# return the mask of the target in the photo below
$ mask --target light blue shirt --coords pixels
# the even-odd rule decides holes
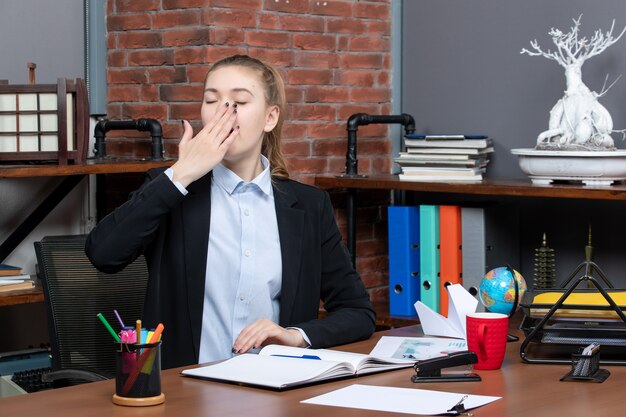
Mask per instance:
[[[264,170],[255,179],[247,183],[220,163],[212,170],[210,232],[207,259],[203,315],[199,359],[200,363],[231,357],[233,343],[243,328],[259,319],[268,319],[278,324],[279,319],[279,305],[282,276],[282,265],[280,244],[269,162],[266,157],[260,156]],[[178,188],[186,195],[186,190],[178,183]],[[172,180],[172,170],[165,172]]]

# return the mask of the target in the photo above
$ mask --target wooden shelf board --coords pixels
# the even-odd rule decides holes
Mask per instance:
[[[28,165],[0,165],[0,178],[16,178],[37,177],[60,176],[98,174],[123,173],[144,172],[153,168],[171,166],[176,160],[173,159],[160,161],[119,159],[107,159],[101,162],[91,159],[84,164],[74,165],[54,165],[50,164]]]
[[[626,201],[626,185],[617,185],[602,187],[590,187],[573,184],[533,185],[530,180],[508,179],[488,179],[474,183],[446,182],[422,182],[400,181],[397,175],[374,175],[365,177],[315,176],[315,186],[326,189],[337,188],[405,190],[418,192],[463,194],[468,195],[492,195],[501,196],[559,198],[582,199],[609,200]]]
[[[37,280],[35,285],[32,289],[19,290],[4,292],[0,292],[0,307],[13,305],[35,303],[44,301],[44,297],[42,288],[41,283]]]

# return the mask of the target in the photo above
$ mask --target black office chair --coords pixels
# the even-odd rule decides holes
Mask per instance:
[[[46,380],[55,381],[55,386],[70,385],[78,383],[113,378],[115,371],[115,341],[96,316],[101,312],[116,331],[121,327],[112,310],[117,310],[126,325],[132,325],[141,317],[148,276],[145,258],[141,257],[117,274],[108,274],[98,271],[87,258],[84,250],[86,235],[76,236],[48,236],[34,243],[39,270],[38,274],[42,281],[43,285],[52,355],[52,372],[44,376]]]

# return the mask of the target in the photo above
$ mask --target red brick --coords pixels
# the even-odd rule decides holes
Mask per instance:
[[[389,132],[388,131],[389,125],[385,124],[370,124],[372,125],[361,126],[359,129],[359,138],[371,138],[373,137],[378,138],[383,137],[387,137]]]
[[[347,144],[346,140],[338,140],[327,139],[323,140],[315,140],[313,143],[312,154],[319,156],[338,155],[342,153],[342,152],[346,152]]]
[[[109,50],[114,49],[117,47],[117,33],[109,32],[106,39],[107,47]]]
[[[112,119],[119,119],[123,118],[121,116],[122,112],[121,111],[121,107],[122,105],[118,103],[113,104],[108,102],[107,107],[107,118]]]
[[[240,46],[244,41],[244,32],[236,28],[213,28],[210,32],[210,38],[211,44],[219,45],[223,44]]]
[[[383,68],[383,53],[343,53],[340,59],[340,67],[344,69],[378,69]]]
[[[260,29],[279,29],[279,18],[277,14],[273,13],[258,13],[257,16],[257,27]]]
[[[361,36],[359,37],[352,37],[350,40],[350,51],[354,51],[373,52],[377,51],[384,52],[390,52],[390,41],[387,37],[371,36]]]
[[[117,13],[137,11],[156,11],[160,9],[160,0],[115,0],[115,9]]]
[[[287,121],[283,126],[282,133],[282,138],[286,140],[291,139],[304,140],[305,136],[306,138],[307,125],[303,123],[296,123]]]
[[[387,88],[352,88],[350,91],[350,102],[374,103],[389,102],[390,100],[390,90]]]
[[[122,32],[118,34],[118,39],[117,44],[119,49],[123,49],[154,48],[162,46],[161,34],[154,32]]]
[[[179,139],[182,137],[183,131],[182,124],[178,121],[171,122],[162,122],[163,134],[163,138],[170,138]],[[178,141],[171,141],[171,143],[175,144],[177,149]]]
[[[388,284],[388,276],[380,266],[383,263],[376,257],[366,257],[359,256],[359,270],[363,271],[360,275],[364,285],[367,288],[372,288],[382,286]],[[372,270],[369,264],[373,264],[381,269]],[[387,256],[385,256],[385,263],[387,263]]]
[[[210,0],[210,5],[216,7],[225,7],[245,9],[249,9],[260,10],[261,8],[262,0]]]
[[[338,33],[357,34],[364,33],[367,27],[366,23],[362,19],[346,18],[330,18],[327,20],[326,33]]]
[[[152,68],[148,69],[148,72],[150,83],[181,83],[187,81],[186,76],[186,72],[184,67],[165,67],[161,68]]]
[[[203,84],[188,84],[186,85],[164,85],[160,86],[160,96],[161,100],[166,102],[179,101],[189,101],[199,103],[201,102],[203,93]]]
[[[147,14],[128,14],[126,15],[109,15],[106,20],[107,28],[108,31],[122,31],[146,29],[150,29],[151,25],[150,16]]]
[[[209,43],[209,30],[204,28],[200,29],[189,29],[171,30],[163,32],[162,41],[164,46],[182,46],[201,45],[205,45]]]
[[[386,238],[387,234],[384,234],[385,239],[378,239],[366,240],[357,242],[357,253],[361,256],[371,256],[382,255],[387,256],[388,250],[388,243]]]
[[[107,56],[107,62],[109,68],[114,67],[121,67],[126,66],[127,60],[127,56],[125,51],[115,50],[109,50]]]
[[[210,63],[216,62],[220,59],[233,55],[238,54],[246,54],[246,49],[239,47],[219,46],[215,46],[211,45],[206,47],[205,62]]]
[[[353,11],[353,15],[356,17],[368,19],[374,18],[378,19],[387,20],[390,18],[390,11],[391,5],[387,4],[376,4],[360,2],[354,3]]]
[[[200,10],[180,10],[176,11],[163,11],[153,15],[152,18],[153,27],[157,29],[169,28],[185,26],[196,26],[200,25],[202,14]]]
[[[257,58],[274,66],[278,66],[282,67],[289,66],[293,65],[293,59],[294,53],[289,50],[279,49],[257,48],[249,48],[248,53],[251,56]]]
[[[169,113],[170,119],[178,120],[182,120],[199,119],[200,115],[200,103],[187,103],[183,104],[177,103],[173,103],[169,105]]]
[[[371,172],[377,174],[389,174],[391,171],[391,165],[390,161],[388,157],[377,157],[372,159],[372,163]]]
[[[196,47],[192,47],[186,48],[183,47],[175,48],[174,53],[174,64],[179,65],[192,64],[205,63],[205,58],[206,52],[205,47],[201,46]]]
[[[385,71],[386,72],[380,72],[377,74],[376,81],[377,85],[382,86],[388,86],[390,81],[390,75],[389,73]]]
[[[303,139],[292,141],[283,141],[281,145],[282,150],[285,155],[294,156],[310,156],[311,154],[310,147],[310,143]]]
[[[145,84],[141,86],[141,101],[148,102],[155,102],[159,101],[158,87],[155,85],[149,84]]]
[[[340,36],[338,37],[337,46],[337,51],[344,51],[348,50],[349,44],[349,37],[347,36]]]
[[[376,306],[381,305],[385,306],[389,304],[389,299],[388,286],[386,285],[383,287],[373,288],[368,290],[371,302]],[[385,311],[377,312],[377,314],[387,314],[389,313],[386,309]]]
[[[291,105],[291,120],[307,120],[311,121],[320,120],[336,120],[336,111],[334,106],[326,105]]]
[[[280,15],[280,27],[282,30],[296,32],[300,31],[307,32],[324,32],[324,18],[310,15]]]
[[[377,140],[361,140],[365,138],[360,136],[359,137],[358,150],[359,154],[366,155],[373,155],[390,154],[391,149],[391,145],[389,141]]]
[[[288,78],[287,82],[292,85],[298,85],[302,84],[307,85],[307,84],[316,85],[322,84],[323,85],[331,84],[332,77],[332,73],[330,70],[314,69],[289,69],[288,72]]]
[[[300,0],[280,1],[270,0],[264,2],[263,6],[264,10],[268,10],[284,12],[292,13],[297,14],[301,14],[305,13],[309,11],[309,0]]]
[[[327,161],[323,158],[310,158],[292,157],[287,160],[288,169],[290,173],[298,174],[307,173],[315,174],[325,172]]]
[[[340,73],[338,78],[338,85],[364,86],[369,87],[373,86],[376,72],[372,71],[365,71],[345,70]]]
[[[153,118],[158,120],[162,120],[166,118],[167,112],[167,104],[123,104],[122,107],[123,114],[127,117],[132,119],[145,118]]]
[[[335,50],[336,42],[336,37],[332,35],[312,34],[299,34],[297,33],[293,35],[293,47],[305,50],[317,50],[330,51]]]
[[[164,157],[167,158],[171,158],[176,159],[178,156],[178,140],[174,140],[169,138],[165,136],[165,131],[164,134]],[[173,138],[176,139],[178,138]]]
[[[325,123],[312,123],[308,125],[307,132],[307,137],[313,139],[345,138],[347,138],[347,122],[327,122]]]
[[[209,69],[209,65],[202,65],[200,66],[187,66],[186,69],[188,82],[193,83],[204,83],[207,74]]]
[[[154,66],[171,65],[174,61],[174,51],[171,49],[152,49],[154,50],[131,51],[128,54],[128,64],[131,66]]]
[[[285,86],[285,91],[286,99],[287,103],[300,103],[303,101],[304,91],[304,87],[296,86]]]
[[[365,32],[371,34],[375,34],[389,36],[391,35],[391,21],[366,21],[367,28]]]
[[[256,27],[256,12],[252,10],[229,9],[209,8],[205,8],[203,14],[203,20],[204,24],[219,26],[223,27],[252,28]]]
[[[339,119],[345,120],[347,121],[350,116],[356,113],[381,114],[378,111],[379,107],[372,105],[358,105],[347,105],[340,107],[339,112]],[[361,128],[359,128],[359,132],[361,132]]]
[[[140,69],[109,69],[107,73],[107,80],[109,84],[142,84],[147,82],[146,70]]]
[[[296,51],[295,56],[295,66],[300,67],[327,68],[337,68],[339,65],[339,58],[337,54],[333,52],[322,52],[300,51]]]
[[[140,90],[140,86],[130,86],[110,85],[107,89],[107,99],[109,103],[114,102],[118,102],[139,101],[140,96],[139,94]]]
[[[205,6],[207,2],[206,0],[162,0],[162,5],[163,9],[180,9],[197,8],[201,8]]]
[[[318,14],[332,16],[353,16],[352,5],[353,1],[328,1],[310,0],[310,9],[309,13],[314,14]]]
[[[246,31],[245,36],[246,44],[250,46],[268,47],[275,48],[286,48],[290,47],[290,36],[288,33],[264,31]]]
[[[346,172],[345,165],[345,156],[342,156],[343,157],[328,158],[328,167],[326,172],[331,173],[336,175]],[[358,172],[361,173],[360,164]],[[344,154],[345,155],[345,151]]]
[[[336,103],[347,102],[349,98],[349,89],[340,87],[325,87],[316,86],[312,87],[307,87],[305,97],[305,102],[313,102]]]

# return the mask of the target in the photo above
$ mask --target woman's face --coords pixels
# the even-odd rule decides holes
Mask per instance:
[[[201,107],[201,117],[203,125],[207,124],[227,102],[231,106],[237,103],[237,116],[236,123],[240,128],[239,135],[230,147],[224,159],[225,161],[234,163],[246,160],[257,161],[260,153],[264,133],[272,130],[278,121],[279,110],[277,106],[268,106],[265,97],[265,88],[257,71],[246,67],[232,65],[219,68],[211,72],[206,79],[203,103]]]

